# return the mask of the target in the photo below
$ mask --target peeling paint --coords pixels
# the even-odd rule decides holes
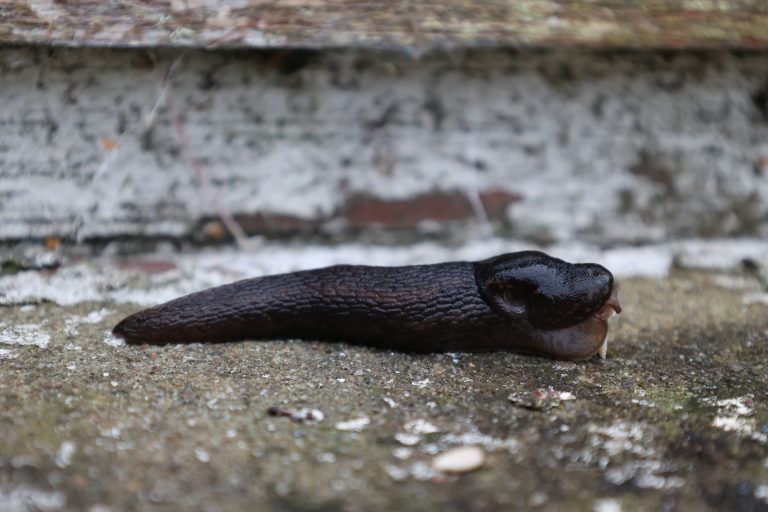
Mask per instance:
[[[17,353],[9,349],[6,349],[2,348],[4,349],[0,349],[0,359],[12,359],[17,357]]]
[[[260,243],[252,250],[244,251],[228,248],[137,256],[129,266],[122,260],[108,257],[64,263],[56,272],[24,272],[0,276],[0,304],[28,304],[48,300],[64,306],[102,300],[143,305],[151,305],[202,289],[252,277],[343,264],[392,265],[424,264],[455,260],[479,260],[503,253],[538,248],[524,243],[494,238],[476,240],[457,247],[431,242],[424,242],[403,246],[380,246],[364,244],[347,244],[334,246],[303,244]],[[638,276],[653,277],[666,277],[674,263],[689,268],[737,269],[743,260],[768,261],[768,241],[743,239],[705,241],[693,240],[634,247],[603,248],[586,244],[563,244],[542,248],[555,256],[574,262],[595,262],[605,265],[619,278]],[[107,309],[90,312],[85,318],[70,319],[70,331],[78,325],[98,323],[98,319],[110,313]],[[760,303],[760,296],[744,295],[747,303]],[[413,379],[413,387],[428,386],[424,379]],[[145,268],[166,268],[163,272],[145,271]]]
[[[22,485],[17,487],[0,487],[0,510],[10,512],[33,512],[40,511],[44,512],[60,510],[67,504],[63,493],[58,491],[49,491],[29,486]]]
[[[82,324],[99,324],[105,317],[111,313],[111,311],[105,308],[100,308],[102,309],[92,311],[86,315],[70,317],[66,320],[65,327],[65,331],[67,334],[74,335],[78,334],[77,327]]]
[[[498,209],[490,227],[496,234],[545,243],[564,240],[645,242],[677,237],[763,236],[767,235],[768,181],[756,163],[768,155],[768,125],[761,114],[768,61],[760,54],[718,52],[666,54],[519,53],[497,50],[429,54],[417,59],[394,54],[352,51],[256,54],[188,52],[180,62],[176,52],[90,51],[7,48],[0,50],[0,117],[5,143],[0,145],[0,239],[158,236],[204,238],[202,224],[219,216],[220,204],[240,218],[263,220],[252,225],[257,234],[347,236],[361,229],[377,232],[376,224],[345,217],[361,196],[389,209],[390,225],[402,228],[393,213],[430,194],[458,197],[465,211],[455,225],[415,214],[405,215],[404,226],[422,233],[445,234],[488,230],[481,211],[472,217],[461,194],[471,198],[491,189],[517,199]],[[163,101],[162,76],[175,61],[168,94],[180,111],[175,118]],[[192,158],[205,163],[204,172],[195,172],[188,163]],[[177,125],[183,126],[188,148],[179,140]],[[271,232],[270,221],[284,227]]]
[[[6,327],[6,324],[0,322],[0,343],[12,345],[32,345],[41,348],[47,348],[51,340],[50,334],[42,330],[42,326],[35,324],[18,324]]]

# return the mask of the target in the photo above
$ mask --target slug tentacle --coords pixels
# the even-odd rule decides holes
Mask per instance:
[[[245,280],[195,293],[139,312],[124,319],[113,330],[130,343],[219,342],[247,339],[277,339],[292,338],[347,342],[389,349],[420,352],[509,350],[533,353],[564,359],[583,359],[601,351],[607,336],[607,312],[621,312],[612,275],[601,266],[590,264],[574,265],[538,252],[528,251],[503,255],[478,262],[459,262],[399,267],[339,266]]]

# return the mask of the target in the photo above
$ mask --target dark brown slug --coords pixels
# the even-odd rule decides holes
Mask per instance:
[[[338,266],[244,280],[191,294],[139,312],[122,320],[112,331],[130,343],[222,342],[249,339],[290,339],[337,341],[402,351],[423,352],[448,352],[511,351],[531,353],[567,360],[584,359],[597,353],[604,357],[607,345],[608,317],[621,311],[612,274],[602,266],[594,264],[572,264],[536,251],[505,254],[478,262],[456,262],[402,267]]]

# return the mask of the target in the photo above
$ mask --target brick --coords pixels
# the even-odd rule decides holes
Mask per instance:
[[[338,214],[345,222],[347,228],[357,230],[373,227],[389,229],[410,229],[425,221],[446,222],[464,220],[477,216],[467,195],[458,191],[434,191],[405,199],[385,199],[363,194],[352,197]],[[517,195],[499,190],[488,190],[480,194],[480,199],[490,220],[501,220],[506,218],[506,207],[521,198]]]

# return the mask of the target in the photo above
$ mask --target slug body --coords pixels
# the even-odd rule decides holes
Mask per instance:
[[[249,279],[191,294],[139,312],[121,321],[112,331],[131,343],[216,342],[249,339],[299,339],[335,341],[413,352],[490,351],[500,350],[533,353],[561,359],[583,359],[604,351],[607,341],[607,318],[620,311],[612,274],[603,267],[593,264],[571,264],[535,251],[506,254],[478,262],[458,262],[402,267],[339,266]]]

